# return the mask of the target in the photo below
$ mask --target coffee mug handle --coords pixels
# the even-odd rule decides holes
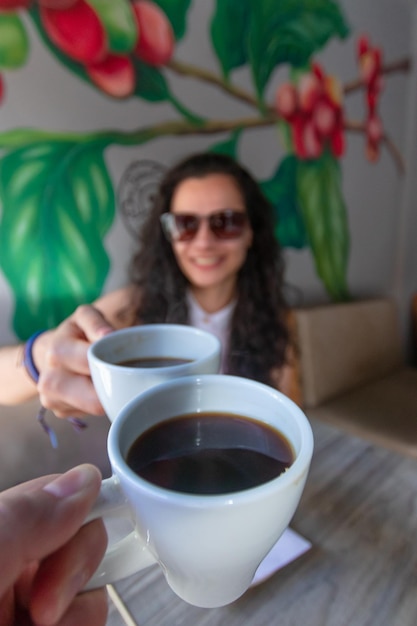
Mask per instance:
[[[134,530],[108,548],[104,557],[98,568],[86,586],[86,590],[98,588],[131,575],[157,562],[137,531]],[[114,516],[115,511],[122,517],[130,517],[130,512],[128,504],[117,477],[113,476],[102,481],[100,492],[91,512],[86,518],[85,523],[101,517]]]

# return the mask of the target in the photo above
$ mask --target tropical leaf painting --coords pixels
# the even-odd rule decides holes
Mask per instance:
[[[114,191],[100,148],[91,144],[85,146],[68,142],[44,143],[20,147],[7,153],[0,162],[0,195],[3,211],[0,233],[0,265],[19,299],[15,308],[14,327],[19,337],[27,334],[28,320],[37,328],[48,328],[70,314],[76,305],[94,299],[100,292],[109,268],[109,260],[102,241],[114,218]]]
[[[111,149],[144,145],[162,137],[213,136],[211,149],[239,158],[240,146],[246,132],[256,132],[256,127],[268,127],[277,139],[276,161],[272,176],[259,182],[274,208],[276,218],[275,233],[283,247],[309,248],[318,275],[330,296],[336,300],[348,299],[349,228],[347,211],[343,196],[341,158],[344,152],[344,136],[351,125],[345,115],[343,97],[347,91],[316,62],[315,56],[333,40],[346,40],[350,33],[348,21],[337,0],[213,0],[206,32],[218,70],[210,71],[181,58],[179,42],[188,38],[191,12],[197,0],[37,0],[0,0],[0,100],[13,97],[13,89],[4,94],[3,72],[12,72],[30,61],[32,38],[37,36],[62,69],[62,80],[71,73],[87,89],[94,89],[113,101],[136,100],[139,105],[164,103],[172,108],[172,115],[155,124],[126,130],[102,129],[81,133],[56,132],[46,129],[18,128],[0,132],[0,268],[14,293],[13,330],[22,340],[39,329],[55,326],[80,303],[90,301],[100,294],[111,266],[104,241],[116,215],[115,184],[108,171],[105,154]],[[383,68],[380,50],[364,38],[358,44],[358,80],[349,90],[363,89],[367,96],[366,124],[362,127],[369,159],[378,156],[383,136],[375,131]],[[186,77],[197,91],[202,83],[236,102],[244,102],[253,113],[241,119],[210,118],[189,106],[176,86],[177,77]],[[283,65],[287,70],[288,82],[274,87],[274,99],[269,95],[277,69]],[[251,87],[244,89],[235,83],[235,72],[246,69]]]

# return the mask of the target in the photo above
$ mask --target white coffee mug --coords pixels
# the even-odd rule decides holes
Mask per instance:
[[[108,439],[108,452],[114,475],[103,482],[99,498],[89,519],[114,515],[135,521],[135,530],[116,544],[108,551],[88,587],[92,588],[116,581],[155,563],[159,563],[169,585],[178,596],[192,605],[209,608],[225,605],[240,597],[250,585],[258,565],[272,548],[288,525],[296,509],[304,487],[313,451],[313,436],[308,420],[298,406],[282,394],[270,387],[244,378],[222,375],[188,376],[161,384],[146,391],[126,405],[111,426]],[[242,415],[268,425],[284,435],[293,450],[294,461],[285,472],[269,481],[244,490],[216,495],[197,495],[161,488],[139,476],[127,465],[126,458],[129,449],[138,436],[159,423],[180,415],[199,412],[210,412]]]
[[[214,374],[219,371],[221,354],[220,341],[212,334],[187,325],[165,324],[148,324],[115,331],[107,335],[90,346],[88,352],[88,360],[93,383],[101,403],[112,422],[128,401],[137,396],[143,391],[155,385],[171,379],[194,374]],[[139,367],[119,364],[133,359],[158,358],[185,359],[184,363],[160,367]]]

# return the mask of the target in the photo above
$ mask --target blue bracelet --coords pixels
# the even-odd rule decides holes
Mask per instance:
[[[30,378],[37,384],[39,380],[39,372],[34,362],[32,350],[34,343],[38,336],[45,332],[47,332],[44,329],[33,334],[27,341],[24,346],[23,364]],[[43,429],[49,437],[53,449],[58,447],[58,443],[56,435],[54,431],[47,423],[45,419],[46,410],[45,407],[41,406],[37,416],[37,419]],[[69,420],[74,428],[79,431],[87,427],[87,424],[79,418],[69,417]]]
[[[27,341],[24,346],[23,364],[27,372],[32,380],[37,383],[39,379],[39,372],[34,362],[33,355],[32,351],[34,343],[38,336],[45,332],[44,329],[33,334]]]

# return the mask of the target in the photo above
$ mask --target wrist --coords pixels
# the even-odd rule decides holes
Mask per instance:
[[[39,373],[43,372],[45,365],[45,356],[50,344],[49,338],[50,338],[51,331],[50,330],[44,331],[40,334],[38,336],[33,344],[32,351],[32,355],[34,363]]]
[[[38,382],[39,378],[39,359],[35,357],[35,344],[39,344],[38,338],[46,332],[42,330],[35,333],[28,339],[24,346],[23,364],[30,378],[36,383]]]

